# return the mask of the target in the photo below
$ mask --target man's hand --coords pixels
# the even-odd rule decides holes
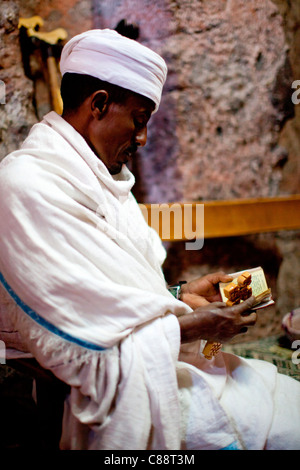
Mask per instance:
[[[194,312],[178,317],[181,331],[181,343],[188,343],[200,339],[204,339],[210,341],[223,343],[230,340],[237,334],[245,332],[249,326],[254,325],[257,319],[256,312],[251,311],[251,308],[255,302],[255,297],[252,297],[237,305],[230,307],[226,307],[226,304],[222,302],[215,302],[195,309]]]
[[[215,272],[217,273],[210,274],[182,285],[181,288],[181,294],[180,298],[183,302],[187,304],[193,309],[203,306],[207,305],[208,303],[220,301],[222,300],[219,291],[219,282],[229,282],[233,280],[232,277],[222,272]]]

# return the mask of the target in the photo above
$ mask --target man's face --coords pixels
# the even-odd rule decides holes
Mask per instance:
[[[133,94],[123,104],[110,103],[102,119],[94,121],[89,136],[90,144],[97,155],[103,162],[106,166],[109,172],[113,175],[120,172],[123,164],[127,163],[136,151],[138,147],[146,145],[147,135],[147,124],[150,118],[153,108],[151,101],[142,96]]]

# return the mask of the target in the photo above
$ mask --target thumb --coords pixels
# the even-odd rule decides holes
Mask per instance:
[[[229,282],[233,280],[235,278],[232,276],[224,273],[220,273],[219,276],[219,282]]]
[[[240,313],[243,314],[249,314],[248,310],[252,310],[252,308],[255,304],[256,303],[256,299],[255,296],[251,296],[251,297],[247,299],[243,302],[237,305],[239,308],[240,306]]]

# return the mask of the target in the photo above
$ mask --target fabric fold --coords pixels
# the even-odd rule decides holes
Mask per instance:
[[[61,117],[51,111],[41,123],[34,126],[21,149],[7,156],[0,165],[0,270],[4,287],[0,288],[2,325],[6,329],[4,341],[9,341],[9,330],[13,331],[13,345],[19,337],[23,350],[27,348],[39,362],[72,388],[66,404],[62,449],[212,449],[237,448],[255,449],[274,448],[280,435],[279,402],[291,383],[284,376],[277,380],[277,370],[270,364],[248,361],[229,354],[219,353],[211,362],[204,359],[199,352],[197,343],[181,348],[178,316],[191,313],[190,307],[174,298],[167,290],[162,268],[166,253],[156,232],[147,225],[131,192],[134,178],[125,166],[117,177],[112,177],[81,136]],[[288,419],[285,429],[290,425],[290,446],[299,446],[299,420]],[[294,393],[285,404],[288,417],[300,408],[300,394]],[[293,390],[299,390],[299,386],[293,383]]]

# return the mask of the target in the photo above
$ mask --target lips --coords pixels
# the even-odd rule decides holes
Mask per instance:
[[[127,154],[130,158],[132,155],[132,154],[136,153],[138,147],[136,146],[138,145],[133,144],[135,145],[132,145],[126,149],[125,154]]]
[[[131,159],[134,153],[136,153],[137,149],[137,146],[135,145],[133,145],[129,147],[123,152],[127,158],[121,162],[125,164],[127,163],[129,159]]]

